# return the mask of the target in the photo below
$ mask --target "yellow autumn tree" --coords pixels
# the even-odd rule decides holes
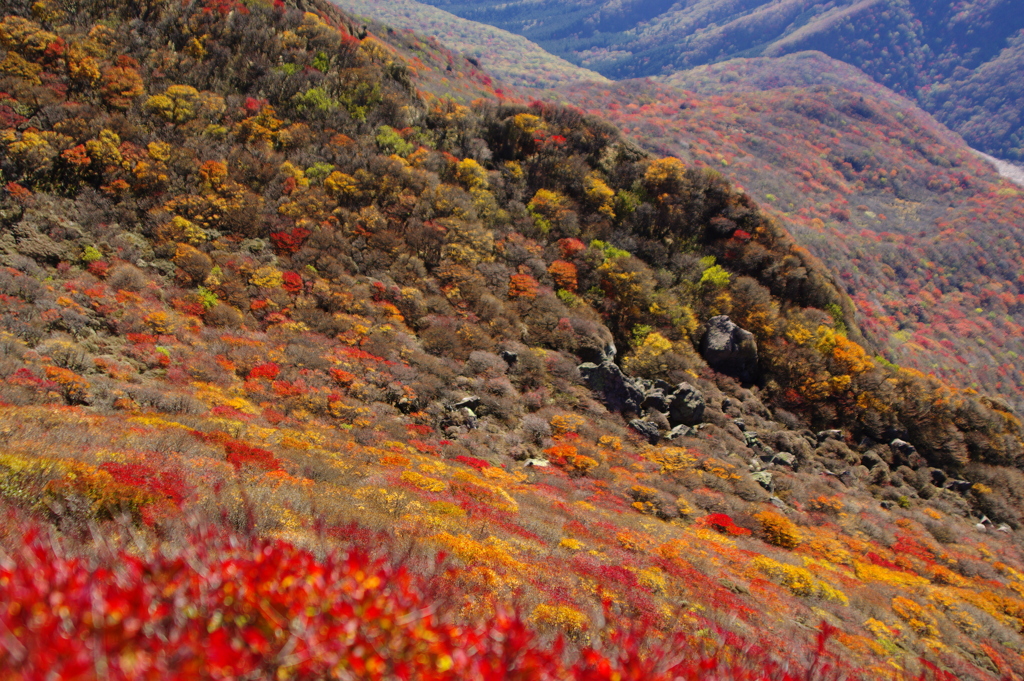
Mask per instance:
[[[144,105],[147,112],[160,116],[166,120],[178,124],[187,122],[196,117],[201,93],[193,87],[186,85],[170,85],[163,94],[155,95],[148,98]]]

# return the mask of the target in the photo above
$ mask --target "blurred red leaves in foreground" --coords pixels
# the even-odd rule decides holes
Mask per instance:
[[[506,612],[480,623],[458,622],[438,576],[420,574],[372,557],[361,549],[327,553],[323,558],[284,542],[249,538],[211,528],[193,530],[181,540],[144,548],[101,546],[88,556],[78,555],[63,542],[31,527],[19,554],[1,558],[0,577],[0,679],[202,679],[209,678],[487,680],[569,679],[590,681],[644,679],[814,679],[841,678],[828,652],[829,627],[825,626],[806,666],[785,666],[771,660],[766,652],[731,635],[707,630],[694,637],[647,638],[642,630],[608,632],[601,643],[569,655],[560,640],[543,639],[520,616]]]

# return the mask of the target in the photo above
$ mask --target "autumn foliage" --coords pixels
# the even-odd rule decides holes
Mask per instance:
[[[606,122],[577,110],[496,92],[488,75],[426,37],[369,27],[316,0],[302,5],[219,2],[146,6],[89,5],[72,17],[56,4],[7,9],[0,101],[3,189],[0,200],[0,550],[0,678],[306,678],[521,679],[822,678],[921,674],[930,664],[961,679],[1023,673],[1024,565],[1016,534],[1023,525],[1022,426],[1006,403],[876,358],[838,281],[745,192],[699,163],[641,153]],[[757,343],[757,380],[747,383],[709,366],[700,349],[707,321],[722,314],[737,321]]]

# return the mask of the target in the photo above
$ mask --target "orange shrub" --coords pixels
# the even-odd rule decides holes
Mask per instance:
[[[515,274],[510,276],[508,293],[508,297],[513,299],[517,298],[530,299],[536,298],[539,292],[539,284],[531,275],[525,274]]]
[[[585,475],[600,464],[591,457],[579,454],[577,448],[571,445],[556,445],[556,446],[543,450],[549,461],[562,468],[571,475],[576,477]]]
[[[764,511],[755,515],[755,519],[760,523],[762,536],[769,543],[783,548],[792,549],[799,545],[802,539],[796,525],[786,517],[772,511]]]

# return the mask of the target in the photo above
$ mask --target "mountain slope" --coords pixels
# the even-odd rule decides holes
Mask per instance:
[[[503,99],[489,75],[420,35],[379,33],[322,2],[229,3],[109,3],[67,10],[47,3],[14,4],[0,20],[7,69],[0,79],[2,195],[0,199],[0,547],[0,624],[0,668],[10,676],[377,678],[667,679],[710,672],[731,678],[801,678],[823,669],[840,678],[906,673],[985,680],[1022,671],[1024,429],[1001,402],[874,359],[864,348],[851,301],[832,274],[745,193],[708,168],[646,153],[606,121],[571,108]]]
[[[861,69],[878,82],[911,97],[975,146],[1002,158],[1023,159],[1020,72],[1024,15],[1013,0],[979,1],[952,4],[933,0],[844,0],[826,3],[813,0],[691,0],[682,3],[594,2],[515,2],[431,0],[428,4],[526,36],[551,52],[613,78],[659,75],[738,57],[776,56],[817,49]]]
[[[1024,202],[1018,188],[1003,181],[954,135],[903,98],[874,83],[857,70],[818,53],[803,53],[776,59],[738,60],[697,68],[664,79],[675,88],[638,81],[618,83],[614,88],[579,88],[566,96],[588,110],[604,112],[650,148],[714,167],[731,176],[789,226],[799,240],[838,273],[858,305],[865,332],[892,362],[939,374],[955,383],[1001,394],[1019,407],[1024,383],[1016,358],[1022,351],[1019,262]]]

